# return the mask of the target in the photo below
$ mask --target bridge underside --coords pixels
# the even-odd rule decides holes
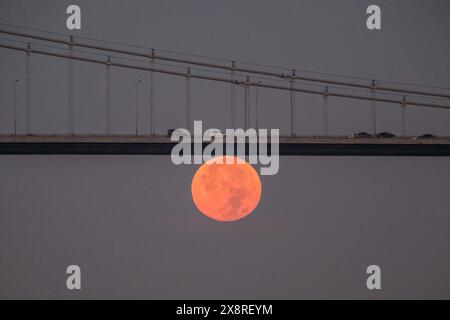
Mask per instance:
[[[178,143],[170,141],[170,137],[164,136],[78,136],[56,135],[10,136],[2,135],[0,139],[0,154],[20,155],[43,154],[55,155],[60,154],[99,155],[170,155],[172,148]],[[348,156],[450,156],[450,138],[441,138],[426,140],[415,140],[410,137],[398,138],[367,138],[349,139],[345,137],[280,137],[279,155]],[[248,153],[248,144],[246,144],[246,153]],[[267,149],[271,150],[270,143]]]

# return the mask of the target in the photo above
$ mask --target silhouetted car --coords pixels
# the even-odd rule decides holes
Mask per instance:
[[[381,132],[377,134],[377,137],[382,138],[394,138],[395,136],[395,135],[389,132]]]
[[[206,136],[211,136],[215,135],[218,136],[222,136],[222,134],[221,130],[217,129],[216,129],[210,128],[212,129],[207,129],[204,134]]]
[[[167,131],[167,135],[170,137],[171,137],[173,132],[174,132],[175,129],[170,129]]]
[[[415,140],[422,139],[426,140],[433,139],[437,139],[437,136],[436,136],[432,134],[422,134],[424,135],[417,136],[412,139]]]
[[[359,133],[355,133],[347,137],[350,139],[368,138],[372,138],[373,136],[370,134],[366,132],[357,132]]]

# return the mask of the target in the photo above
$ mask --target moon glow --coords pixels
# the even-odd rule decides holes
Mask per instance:
[[[237,163],[237,157],[221,156],[212,159],[201,165],[193,177],[191,189],[193,200],[197,208],[205,215],[217,221],[235,221],[243,218],[252,212],[257,206],[261,198],[262,188],[261,182],[258,174],[254,168],[246,162]],[[222,160],[221,163],[215,163],[218,161]]]

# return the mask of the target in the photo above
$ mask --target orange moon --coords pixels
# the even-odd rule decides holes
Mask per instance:
[[[235,221],[241,219],[251,213],[257,206],[261,197],[262,187],[259,175],[251,165],[244,161],[237,163],[237,157],[221,156],[212,159],[201,165],[193,177],[191,189],[193,200],[197,208],[205,215],[217,221]],[[215,162],[222,161],[219,163]]]

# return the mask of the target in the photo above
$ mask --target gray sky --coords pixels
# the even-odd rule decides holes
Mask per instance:
[[[190,195],[190,182],[197,166],[175,166],[165,156],[0,156],[0,298],[390,298],[450,298],[449,208],[450,166],[447,158],[317,157],[282,157],[279,175],[262,177],[263,195],[259,207],[244,220],[231,224],[216,223],[197,212]],[[61,33],[229,59],[368,78],[450,87],[450,45],[447,34],[450,29],[450,4],[446,1],[376,1],[382,7],[382,30],[371,32],[365,28],[365,10],[370,1],[76,1],[82,10],[82,31],[70,32],[65,27],[67,1],[0,1],[0,22]],[[67,61],[32,57],[32,129],[34,133],[67,133]],[[75,66],[75,126],[77,133],[103,133],[105,129],[105,68],[77,62]],[[25,131],[24,56],[0,49],[0,133],[12,133],[12,79],[20,79],[18,103],[19,132]],[[192,118],[204,120],[206,126],[223,128],[228,125],[229,87],[192,81]],[[112,75],[112,125],[114,133],[134,133],[134,93],[132,81],[141,78],[147,86],[148,74],[114,69]],[[158,133],[184,125],[184,81],[157,75],[156,117]],[[346,134],[370,129],[368,103],[335,100],[330,100],[330,134]],[[407,115],[408,134],[432,133],[450,136],[450,111],[410,108]],[[287,95],[261,90],[261,126],[279,128],[288,133],[289,100]],[[297,133],[302,134],[320,134],[322,129],[321,99],[298,94],[297,99]],[[377,104],[379,130],[400,133],[400,107]],[[65,267],[77,263],[82,269],[83,290],[70,293],[65,287]],[[372,263],[382,267],[382,291],[370,293],[365,286],[365,269]],[[140,99],[140,126],[142,134],[148,131],[148,91],[142,89]],[[243,102],[241,91],[238,98],[241,117]]]

